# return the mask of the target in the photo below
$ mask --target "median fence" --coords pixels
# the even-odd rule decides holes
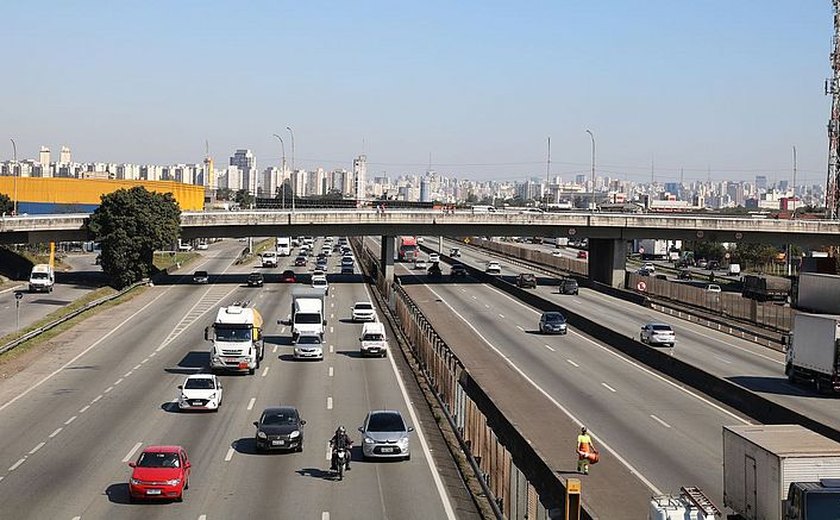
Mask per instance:
[[[566,257],[561,257],[555,256],[543,250],[521,247],[515,244],[506,243],[493,241],[481,238],[471,237],[468,243],[473,245],[511,257],[530,262],[584,276],[588,276],[588,266],[587,262]]]

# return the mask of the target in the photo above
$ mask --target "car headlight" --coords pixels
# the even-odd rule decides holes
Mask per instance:
[[[298,430],[296,430],[292,432],[289,434],[290,439],[292,439],[296,438],[300,436],[300,431]]]
[[[401,446],[407,445],[409,441],[409,439],[406,435],[406,437],[402,437],[402,438],[398,440],[398,444]]]
[[[215,400],[216,398],[216,394],[214,391],[208,398],[208,400]]]
[[[180,477],[175,479],[171,479],[166,481],[166,484],[170,486],[174,486],[179,484],[181,481]]]
[[[364,443],[367,444],[375,444],[376,442],[375,440],[369,437],[365,437],[364,439]]]
[[[183,402],[187,401],[187,399],[188,399],[186,395],[182,393],[180,396],[180,400]]]
[[[257,437],[261,439],[266,439],[267,437],[265,433],[261,431],[258,431],[257,433]]]
[[[219,363],[220,361],[220,357],[218,356],[213,356],[212,360],[213,360],[214,363]]]
[[[130,482],[133,485],[140,485],[141,483],[141,481],[137,479],[131,477]]]

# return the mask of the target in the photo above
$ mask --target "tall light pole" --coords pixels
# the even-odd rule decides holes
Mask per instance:
[[[292,202],[292,213],[296,212],[295,211],[296,185],[295,155],[295,143],[293,129],[289,126],[285,127],[289,132],[291,136],[291,152],[292,174]]]
[[[795,219],[796,217],[796,185],[797,163],[797,150],[795,145],[792,147],[793,151],[793,177],[792,182],[793,186],[792,191],[793,189],[792,207],[793,205],[792,214],[792,218]]]
[[[282,137],[275,133],[273,136],[277,138],[281,142],[282,158],[282,164],[281,175],[283,179],[285,177],[286,161],[285,148],[284,143]],[[281,209],[285,210],[285,182],[282,182],[282,188]]]
[[[14,194],[13,208],[14,216],[17,216],[18,212],[18,205],[17,180],[18,174],[17,169],[16,148],[16,144],[13,138],[10,138],[13,148],[13,165],[14,185]]]
[[[546,190],[544,198],[545,204],[545,211],[548,212],[549,210],[550,184],[550,173],[551,151],[551,140],[549,135],[547,138],[547,150],[546,173]]]
[[[596,148],[595,140],[594,135],[588,128],[586,132],[589,136],[591,140],[591,150],[592,154],[591,163],[591,172],[592,194],[592,198],[590,206],[590,209],[594,211],[596,209],[595,198],[595,185],[596,181],[595,172]]]

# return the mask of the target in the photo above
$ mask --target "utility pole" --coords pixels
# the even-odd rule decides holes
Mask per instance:
[[[826,211],[828,219],[837,219],[840,215],[840,69],[840,0],[832,0],[834,13],[833,18],[834,31],[832,41],[832,50],[830,56],[830,61],[833,73],[831,78],[825,80],[825,94],[832,97],[830,117],[828,124],[829,155],[828,160],[828,171],[826,185]]]
[[[551,139],[549,135],[547,138],[547,151],[546,174],[546,190],[544,198],[545,202],[545,209],[546,213],[549,209],[550,185],[550,174],[551,152]]]
[[[793,148],[793,177],[792,181],[793,187],[792,186],[793,193],[792,202],[791,200],[792,208],[792,219],[796,219],[796,185],[797,163],[797,150],[795,145],[791,148]]]

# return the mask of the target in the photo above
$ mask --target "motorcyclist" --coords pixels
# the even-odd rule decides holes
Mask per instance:
[[[332,471],[337,471],[338,468],[337,463],[337,456],[336,454],[339,449],[343,449],[347,450],[346,465],[346,469],[350,471],[350,459],[349,452],[353,443],[352,439],[347,435],[345,427],[342,425],[337,428],[333,436],[330,440],[330,444],[332,448],[331,467]]]

